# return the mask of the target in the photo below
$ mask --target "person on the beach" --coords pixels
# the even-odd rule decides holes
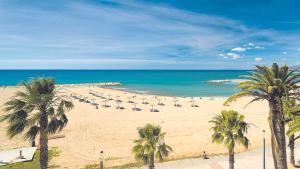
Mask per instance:
[[[205,151],[203,153],[203,159],[209,159],[209,158]]]

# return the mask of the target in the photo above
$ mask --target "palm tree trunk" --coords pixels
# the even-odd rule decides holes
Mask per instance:
[[[294,134],[289,137],[289,141],[290,155],[290,162],[294,167],[295,165],[295,161],[294,152],[295,142],[294,138],[295,140],[294,136],[295,138]]]
[[[233,150],[229,150],[229,169],[234,169],[234,150],[232,149]]]
[[[44,111],[41,115],[40,120],[40,128],[41,126],[40,134],[40,169],[47,169],[48,163],[48,135],[47,128],[48,120],[47,116],[45,112]]]
[[[154,162],[154,153],[153,153],[150,158],[149,165],[149,169],[155,169]]]
[[[269,102],[270,111],[269,118],[269,123],[271,131],[272,155],[273,153],[274,167],[276,169],[287,169],[286,150],[285,130],[284,116],[283,113],[280,108],[281,106],[281,102],[275,99],[271,99]]]
[[[31,142],[31,146],[34,147],[36,147],[35,139],[34,138]]]

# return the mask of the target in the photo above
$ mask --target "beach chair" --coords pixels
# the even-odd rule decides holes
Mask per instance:
[[[104,100],[104,105],[103,106],[104,108],[108,108],[111,107],[111,106],[107,104],[108,100]]]
[[[158,105],[160,106],[164,106],[165,104],[161,102],[161,99],[158,99]]]
[[[108,96],[108,100],[113,100],[115,99],[112,99],[110,93]]]
[[[154,104],[151,104],[151,107],[150,112],[159,112],[159,110],[154,108]]]
[[[159,110],[157,109],[150,109],[150,112],[159,112]]]
[[[179,100],[174,100],[174,106],[176,107],[180,107],[183,106],[177,103],[178,101]]]
[[[123,102],[120,100],[116,100],[117,105],[116,108],[116,109],[120,109],[121,110],[126,109],[124,107],[120,106],[120,102],[121,103]]]
[[[199,107],[199,106],[195,104],[195,100],[190,101],[192,102],[191,108],[192,107]]]
[[[128,97],[128,99],[127,103],[133,103],[135,102],[131,100],[131,97]]]
[[[138,104],[134,103],[134,107],[131,109],[134,111],[140,111],[143,110],[135,106]]]
[[[142,100],[142,104],[146,104],[145,105],[150,103],[146,101],[145,102],[146,98],[143,98]]]

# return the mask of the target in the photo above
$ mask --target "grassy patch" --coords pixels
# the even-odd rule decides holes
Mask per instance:
[[[99,164],[88,164],[90,165],[86,165],[85,168],[86,169],[99,169],[100,168]]]
[[[110,156],[106,158],[105,157],[105,161],[114,160],[118,160],[123,158],[119,157],[116,157]]]
[[[0,167],[0,169],[37,169],[39,168],[39,164],[40,152],[41,151],[37,150],[32,161],[24,162],[20,162],[3,166]],[[53,148],[49,150],[48,155],[49,161],[54,157],[58,156],[60,152],[58,149],[59,148]],[[52,165],[54,166],[49,166],[49,168],[56,168],[59,166],[56,166]]]
[[[134,168],[143,166],[143,164],[139,162],[135,162],[137,163],[131,163],[119,166],[109,167],[105,167],[105,169],[132,169]],[[84,168],[87,169],[98,169],[100,168],[99,164],[91,164],[89,165],[88,165]]]
[[[107,167],[107,169],[133,169],[138,167],[142,167],[144,164],[140,162],[136,162],[134,163],[129,163],[124,165],[112,167]]]

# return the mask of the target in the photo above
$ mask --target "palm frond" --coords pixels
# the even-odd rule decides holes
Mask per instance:
[[[26,125],[26,121],[16,121],[18,122],[13,122],[9,123],[7,131],[7,135],[11,138],[15,137],[16,135],[21,134],[24,130]]]
[[[25,135],[25,139],[32,140],[34,140],[39,132],[39,127],[37,126],[31,126],[33,127],[29,127],[31,128],[27,131]]]
[[[240,92],[233,95],[228,98],[224,103],[224,105],[227,105],[232,102],[239,98],[247,96],[250,96],[250,93],[247,91],[243,91],[245,92]]]

